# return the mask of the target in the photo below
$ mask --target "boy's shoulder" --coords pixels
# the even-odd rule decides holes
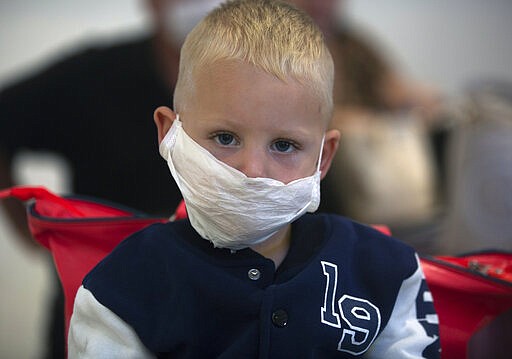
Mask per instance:
[[[332,241],[336,244],[340,244],[355,250],[367,250],[371,252],[378,251],[385,249],[389,251],[401,252],[405,255],[414,253],[414,249],[407,244],[388,234],[370,224],[365,224],[358,222],[346,217],[334,214],[321,213],[305,215],[301,219],[302,223],[302,227],[311,227],[315,228],[322,233],[324,238]]]
[[[106,260],[112,257],[131,255],[129,254],[139,255],[150,252],[158,252],[172,250],[177,244],[176,239],[185,238],[191,234],[187,229],[186,221],[176,221],[178,222],[154,223],[138,231],[133,233],[127,237],[113,249],[113,251],[106,256]]]
[[[323,244],[318,254],[327,261],[342,263],[346,266],[351,266],[355,269],[367,272],[375,271],[381,273],[386,272],[388,276],[403,280],[413,274],[418,267],[417,257],[413,248],[403,242],[372,227],[338,215],[321,213],[321,214],[306,215],[301,220],[301,227],[316,228],[316,233],[322,233]]]
[[[159,266],[165,266],[165,262],[172,261],[174,257],[180,256],[181,248],[185,245],[189,237],[194,236],[194,232],[187,220],[173,222],[161,223],[153,224],[141,230],[134,233],[126,238],[88,273],[83,282],[86,286],[93,283],[97,283],[106,280],[114,280],[120,276],[127,277],[132,277],[134,280],[141,276],[149,276],[151,271],[160,271]],[[141,267],[145,269],[145,273],[140,272]]]

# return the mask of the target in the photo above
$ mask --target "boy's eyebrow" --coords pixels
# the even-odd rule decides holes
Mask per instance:
[[[312,133],[310,129],[303,126],[295,126],[292,128],[284,129],[280,126],[279,121],[276,121],[272,129],[277,131],[282,132],[282,137],[304,137],[311,136]],[[210,119],[205,119],[204,123],[208,124],[212,127],[226,126],[232,128],[239,128],[242,123],[230,118],[212,118]],[[245,124],[244,127],[248,128],[252,128],[251,124]]]

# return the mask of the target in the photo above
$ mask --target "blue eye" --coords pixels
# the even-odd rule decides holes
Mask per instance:
[[[278,140],[280,141],[276,141],[273,145],[274,150],[285,153],[291,152],[294,148],[294,146],[291,142],[283,140]]]
[[[227,146],[236,144],[236,142],[235,138],[232,134],[226,133],[219,133],[214,136],[216,142],[221,145],[223,146]]]

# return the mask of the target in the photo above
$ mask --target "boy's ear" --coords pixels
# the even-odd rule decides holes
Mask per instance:
[[[321,175],[321,180],[325,177],[330,167],[337,150],[340,138],[340,132],[336,129],[331,129],[327,131],[326,130],[325,135],[324,142],[321,161],[320,167]]]
[[[158,133],[158,143],[160,144],[171,127],[173,123],[176,118],[176,113],[168,107],[162,106],[156,109],[154,113],[154,121],[157,127]]]

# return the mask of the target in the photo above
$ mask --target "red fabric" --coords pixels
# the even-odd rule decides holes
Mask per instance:
[[[182,200],[179,204],[175,212],[174,216],[174,220],[184,219],[187,218],[187,213],[186,209],[185,202]]]
[[[461,257],[439,256],[436,258],[462,267],[471,269],[476,272],[505,281],[512,282],[512,267],[511,254],[500,252],[490,252],[485,253],[469,254]]]
[[[40,187],[16,187],[0,191],[0,198],[14,197],[23,200],[35,199],[28,212],[28,219],[31,232],[36,240],[51,251],[64,291],[66,302],[65,308],[66,334],[76,292],[86,274],[119,243],[129,235],[153,223],[169,221],[165,218],[141,217],[131,212],[93,201],[59,197]],[[464,257],[456,257],[442,256],[434,258],[421,258],[421,264],[433,296],[440,323],[440,335],[443,358],[452,359],[466,358],[468,343],[473,334],[500,314],[512,308],[512,283],[510,279],[512,272],[512,254],[498,253],[483,253]],[[177,219],[187,218],[185,204],[182,200],[173,217]],[[385,226],[373,226],[389,235],[389,229]],[[478,269],[486,274],[470,271],[468,267]]]
[[[439,318],[442,358],[453,359],[466,358],[468,354],[468,344],[470,340],[478,331],[497,317],[512,309],[512,283],[497,279],[468,270],[465,266],[452,264],[458,262],[464,263],[467,259],[463,258],[442,256],[437,258],[422,258],[421,262],[423,270],[434,300],[434,304]],[[507,262],[509,270],[512,263],[512,254],[499,253],[489,254],[482,254],[482,259],[491,258]],[[473,260],[478,259],[480,255],[476,254],[471,256]],[[498,346],[502,346],[507,343],[493,343]],[[512,330],[512,325],[508,325],[507,330]]]
[[[371,226],[386,235],[391,236],[391,231],[389,227],[384,225],[373,225]]]
[[[31,232],[35,240],[48,249],[51,253],[64,291],[65,305],[66,334],[73,308],[74,298],[84,276],[119,243],[129,235],[151,224],[158,222],[167,222],[168,218],[160,218],[140,217],[128,211],[91,201],[58,197],[43,188],[25,187],[16,187],[0,192],[0,198],[14,197],[23,200],[35,199],[35,203],[28,208],[28,221]]]

